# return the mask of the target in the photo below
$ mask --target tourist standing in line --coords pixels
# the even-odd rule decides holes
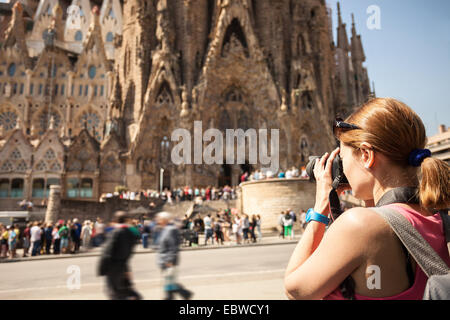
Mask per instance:
[[[0,224],[0,232],[1,252],[1,256],[2,258],[6,258],[7,257],[8,245],[8,240],[9,234],[6,227],[4,225]]]
[[[160,212],[157,217],[157,223],[162,229],[158,245],[158,265],[161,269],[164,280],[164,291],[166,300],[172,300],[175,294],[179,294],[186,300],[192,298],[192,292],[184,288],[177,280],[177,267],[179,263],[179,256],[180,236],[178,228],[169,223],[172,221],[170,213],[166,212]]]
[[[217,243],[223,245],[224,241],[223,231],[222,230],[224,221],[220,218],[219,214],[214,222],[214,227],[216,239]]]
[[[69,248],[69,229],[65,223],[63,223],[63,224],[59,230],[60,244],[60,249],[63,254],[67,253],[67,252]]]
[[[8,240],[8,244],[10,255],[10,259],[15,258],[16,254],[16,248],[18,235],[15,230],[14,227],[8,226],[9,231]]]
[[[290,237],[288,238],[291,240],[293,239],[292,232],[293,220],[289,212],[286,212],[283,218],[284,232],[284,238]]]
[[[84,225],[81,231],[81,235],[82,245],[84,249],[88,250],[90,245],[91,238],[92,232],[91,224],[90,220],[86,220],[84,223]]]
[[[284,211],[282,211],[279,216],[278,219],[278,225],[280,230],[279,237],[280,237],[284,239],[285,237],[284,222],[283,220],[285,215]]]
[[[41,229],[38,224],[38,222],[34,222],[33,225],[33,226],[30,230],[31,237],[30,238],[32,249],[32,256],[37,256],[35,255],[40,254],[41,240]]]
[[[203,244],[207,245],[208,239],[211,238],[211,244],[214,244],[214,239],[213,228],[212,224],[213,224],[211,217],[211,214],[209,214],[204,218],[203,223],[204,221],[205,239],[205,243]]]
[[[60,226],[59,224],[56,224],[52,231],[53,245],[53,253],[55,254],[59,254],[61,251],[61,242],[59,232],[58,233]]]
[[[257,224],[258,240],[261,241],[262,239],[261,225],[261,221],[262,223],[261,218],[259,214],[257,216],[256,214],[257,220]]]
[[[45,238],[45,254],[50,254],[51,247],[53,240],[52,231],[53,233],[53,228],[51,223],[48,223],[45,229],[44,228]]]
[[[252,215],[252,217],[250,225],[250,231],[252,242],[255,243],[257,241],[255,231],[256,233],[257,223],[257,219],[256,215]]]
[[[295,212],[290,208],[289,208],[287,212],[290,214],[292,221],[292,227],[291,231],[292,237],[293,239],[295,236],[294,230],[295,226],[295,223],[297,220]]]
[[[249,234],[250,223],[249,218],[247,214],[244,214],[242,222],[242,228],[244,243],[249,243],[249,239],[248,232]]]
[[[27,257],[29,252],[30,244],[30,233],[31,225],[32,224],[28,223],[23,233],[23,239],[22,237],[23,245],[23,257]]]

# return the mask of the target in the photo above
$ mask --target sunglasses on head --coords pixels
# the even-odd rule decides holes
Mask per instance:
[[[343,122],[345,121],[341,118],[336,118],[333,128],[333,132],[335,137],[337,137],[340,132],[344,131],[348,131],[358,129],[363,129],[358,126],[349,123]]]

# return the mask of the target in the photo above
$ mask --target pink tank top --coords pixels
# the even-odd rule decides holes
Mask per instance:
[[[420,214],[419,212],[393,204],[386,207],[391,207],[404,216],[410,221],[412,225],[430,245],[449,267],[450,265],[450,259],[445,239],[442,220],[439,214],[427,217]],[[416,267],[415,280],[413,286],[407,290],[397,295],[388,297],[376,298],[368,297],[355,294],[355,300],[421,300],[423,296],[428,278],[419,266]],[[340,290],[337,289],[323,299],[325,300],[345,300]]]

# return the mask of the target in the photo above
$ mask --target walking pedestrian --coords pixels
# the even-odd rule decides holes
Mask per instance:
[[[256,215],[252,215],[252,217],[250,225],[250,229],[251,239],[254,244],[257,241],[255,231],[256,233],[257,223],[257,219]]]
[[[279,236],[280,237],[284,239],[285,237],[284,221],[283,220],[286,212],[282,211],[279,216],[278,219],[278,226],[280,231]]]
[[[108,297],[112,300],[139,300],[143,297],[133,288],[132,279],[132,274],[128,264],[133,252],[134,247],[138,238],[130,229],[128,224],[129,220],[126,213],[122,211],[115,212],[115,224],[113,230],[110,232],[100,259],[98,273],[102,276],[106,276],[107,288]]]
[[[157,221],[162,229],[159,241],[158,256],[158,264],[162,272],[164,279],[164,291],[166,300],[172,300],[175,294],[179,294],[186,300],[192,298],[192,292],[184,288],[177,280],[177,268],[179,261],[179,253],[180,237],[179,230],[174,225],[170,224],[171,220],[171,216],[170,213],[164,212],[160,212],[157,217]]]
[[[78,252],[80,248],[81,242],[81,238],[82,226],[77,218],[75,218],[73,222],[74,228],[75,230],[73,240],[74,244],[74,248],[73,249],[74,253]]]
[[[288,236],[291,241],[293,239],[292,232],[293,221],[292,217],[289,212],[286,212],[282,220],[283,220],[284,232],[284,238],[286,239]]]
[[[244,214],[242,222],[242,230],[244,242],[244,244],[247,243],[249,243],[249,239],[248,232],[249,234],[250,223],[249,218],[247,214]]]
[[[5,258],[7,257],[8,247],[8,242],[9,234],[7,228],[2,224],[0,224],[0,234],[1,252],[1,258]]]

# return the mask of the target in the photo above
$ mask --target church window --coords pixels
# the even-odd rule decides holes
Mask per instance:
[[[113,8],[110,8],[108,15],[110,18],[115,19],[116,18],[114,13]]]
[[[79,96],[81,96],[82,95],[83,87],[82,85],[79,85]]]
[[[2,166],[0,170],[1,171],[6,172],[13,171],[14,169],[12,164],[11,161],[7,160],[2,164]]]
[[[14,75],[16,72],[16,65],[15,63],[11,63],[8,68],[8,76],[13,77],[14,77]]]
[[[81,31],[79,29],[75,34],[75,41],[82,41],[83,35]]]
[[[67,179],[66,190],[67,188],[67,197],[70,198],[77,198],[79,195],[79,179],[77,178],[71,178]]]
[[[87,96],[89,91],[89,85],[85,85],[85,90],[84,95]]]
[[[32,189],[32,197],[35,198],[43,198],[44,196],[45,180],[41,178],[37,179],[35,179],[33,180]]]
[[[39,95],[42,95],[43,91],[43,85],[41,84],[39,84]]]
[[[86,127],[86,128],[92,136],[93,135],[99,142],[101,140],[101,136],[99,131],[98,129],[100,126],[100,119],[98,115],[94,112],[85,112],[80,118],[79,123],[80,127]]]
[[[7,198],[9,195],[9,187],[10,183],[8,179],[1,179],[0,182],[0,198]]]
[[[88,74],[90,79],[94,79],[96,75],[96,67],[92,65],[89,67]]]
[[[28,168],[28,167],[25,161],[23,160],[21,160],[18,164],[16,168],[16,171],[21,172],[25,172]]]
[[[65,93],[65,86],[66,85],[62,84],[61,89],[61,95],[64,95]]]
[[[54,160],[56,157],[56,155],[53,149],[48,149],[44,155],[44,159],[47,160]]]
[[[114,36],[112,32],[108,32],[106,36],[106,42],[113,42]]]
[[[50,167],[50,171],[54,172],[58,172],[62,170],[61,165],[60,166],[59,162],[53,162],[51,166]]]
[[[100,90],[100,96],[104,96],[104,85],[101,85]]]
[[[29,93],[31,95],[33,95],[34,85],[33,83],[30,84]]]
[[[41,160],[36,166],[37,167],[35,167],[37,171],[47,171],[47,165],[45,161]]]
[[[24,91],[24,85],[22,82],[20,85],[19,95],[20,93],[22,95]]]
[[[14,149],[10,156],[10,159],[16,160],[21,159],[21,154],[19,150],[18,149]]]
[[[14,198],[21,198],[23,197],[24,181],[23,179],[13,179],[11,185],[11,197]]]
[[[83,198],[92,198],[93,194],[93,180],[89,178],[84,178],[81,180],[80,193],[80,197]]]
[[[53,118],[54,123],[54,127],[55,129],[59,127],[61,122],[61,118],[57,112],[53,111],[49,113],[46,111],[40,115],[39,120],[40,129],[39,134],[40,135],[44,134],[48,128],[51,120]]]
[[[16,113],[12,111],[7,111],[0,113],[0,125],[3,126],[4,130],[7,131],[12,129],[15,128],[17,121],[18,117]]]

